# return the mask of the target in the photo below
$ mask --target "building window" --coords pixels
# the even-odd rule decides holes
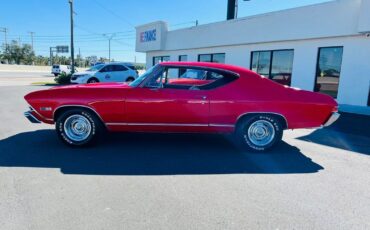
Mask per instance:
[[[198,61],[201,62],[208,62],[221,63],[225,63],[225,53],[218,53],[216,54],[202,54],[198,55]]]
[[[171,61],[170,60],[170,56],[155,56],[157,57],[153,57],[153,66],[161,62]]]
[[[293,66],[294,50],[274,50],[272,51],[256,51],[252,52],[251,59],[251,70],[257,73],[277,82],[281,84],[290,86],[291,84],[292,68]]]
[[[179,59],[177,59],[181,62],[186,62],[188,59],[187,55],[179,55]]]
[[[338,93],[339,81],[341,70],[342,59],[343,51],[343,47],[325,47],[323,48],[319,48],[318,58],[317,63],[316,80],[314,90],[315,92],[319,92],[327,94],[335,98],[337,98]]]

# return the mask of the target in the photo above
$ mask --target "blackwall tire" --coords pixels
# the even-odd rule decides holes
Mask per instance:
[[[270,150],[274,147],[281,141],[283,134],[283,124],[281,123],[281,119],[273,115],[265,114],[261,114],[259,115],[255,115],[244,119],[238,123],[235,134],[239,146],[244,150],[252,152],[265,152]]]
[[[87,110],[81,109],[73,109],[65,112],[58,117],[56,123],[56,131],[60,139],[66,144],[70,146],[79,147],[91,145],[97,142],[98,137],[102,130],[101,122],[96,116],[96,115]]]
[[[99,83],[99,80],[95,78],[91,78],[86,82],[89,84],[95,83]]]

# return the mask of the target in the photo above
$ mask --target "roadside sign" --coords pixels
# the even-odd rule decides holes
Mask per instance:
[[[68,53],[69,51],[69,47],[67,46],[56,46],[56,49],[57,53]]]

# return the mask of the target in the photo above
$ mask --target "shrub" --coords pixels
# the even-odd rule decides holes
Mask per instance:
[[[54,80],[56,83],[65,85],[66,84],[70,84],[70,81],[72,74],[61,73],[61,74],[57,76]]]

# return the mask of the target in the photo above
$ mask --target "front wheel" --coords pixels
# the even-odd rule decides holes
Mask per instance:
[[[239,122],[236,128],[236,137],[240,145],[247,151],[262,152],[268,151],[281,141],[283,133],[283,126],[280,119],[275,116],[266,114],[260,114],[262,115],[257,115],[246,118]]]
[[[101,129],[100,124],[101,126],[100,120],[97,119],[95,115],[90,112],[86,110],[78,109],[72,109],[74,110],[69,110],[60,115],[56,122],[56,130],[58,135],[65,144],[72,146],[83,146],[88,145],[94,143]]]

